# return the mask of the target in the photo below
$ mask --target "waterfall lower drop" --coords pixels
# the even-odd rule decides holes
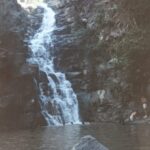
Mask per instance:
[[[52,47],[52,31],[54,30],[55,26],[54,27],[55,21],[55,14],[53,10],[46,5],[48,4],[43,3],[39,5],[44,9],[43,20],[41,26],[37,31],[35,35],[29,39],[29,48],[31,49],[32,53],[30,57],[27,61],[31,64],[37,64],[39,67],[40,71],[44,72],[46,74],[48,81],[47,85],[47,89],[45,92],[44,82],[39,82],[39,88],[40,94],[39,94],[42,113],[48,124],[48,125],[52,125],[73,124],[80,124],[80,122],[78,110],[78,103],[77,98],[71,86],[71,84],[68,80],[67,81],[64,73],[58,72],[55,71],[53,61],[53,57],[51,56],[49,48]]]

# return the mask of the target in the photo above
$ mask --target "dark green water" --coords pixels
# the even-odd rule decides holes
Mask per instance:
[[[71,150],[72,146],[82,137],[85,135],[91,135],[97,138],[99,141],[112,150],[150,150],[150,125],[126,125],[124,126],[112,124],[102,124],[98,125],[90,125],[82,126],[84,125],[79,125],[60,127],[44,127],[33,130],[4,131],[0,131],[0,150]]]

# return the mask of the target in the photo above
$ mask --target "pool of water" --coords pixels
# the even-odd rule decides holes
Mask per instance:
[[[98,142],[99,141],[106,146],[111,150],[150,150],[150,125],[124,125],[124,126],[112,124],[93,124],[91,125],[75,125],[71,126],[53,127],[44,127],[38,128],[34,130],[9,130],[0,131],[0,150],[71,150],[72,146],[78,142],[80,138],[84,136],[85,135],[91,135],[97,138]]]

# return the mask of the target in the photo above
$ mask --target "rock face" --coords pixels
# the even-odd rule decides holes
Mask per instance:
[[[38,92],[36,88],[36,85],[34,81],[34,76],[38,71],[37,66],[31,66],[26,64],[27,52],[27,48],[23,42],[27,27],[28,23],[27,13],[22,9],[20,5],[18,5],[16,0],[1,0],[0,3],[0,126],[19,127],[30,127],[41,118],[40,112],[40,108],[38,102]]]
[[[120,118],[126,120],[134,109],[140,107],[139,98],[142,95],[146,95],[146,87],[148,86],[149,70],[147,67],[141,67],[145,64],[144,66],[148,66],[149,62],[148,55],[149,57],[149,45],[147,41],[149,34],[147,34],[148,30],[144,30],[150,25],[143,19],[143,12],[148,13],[148,8],[146,7],[149,2],[147,0],[143,3],[139,1],[136,4],[136,1],[122,0],[123,1],[115,0],[114,1],[108,0],[66,0],[60,1],[46,0],[56,11],[56,29],[53,36],[54,48],[55,46],[54,52],[57,57],[54,61],[58,69],[66,73],[68,78],[72,83],[73,87],[78,95],[80,106],[81,116],[83,120],[90,121],[115,121],[119,122]],[[106,91],[102,93],[97,94],[98,91]],[[143,43],[147,47],[145,51],[143,45]],[[134,9],[133,9],[134,5],[138,6]],[[142,37],[142,42],[138,37]],[[141,56],[146,59],[142,60]],[[139,13],[135,10],[140,10]],[[141,80],[141,78],[146,80]],[[140,49],[143,49],[141,52]]]
[[[120,94],[125,94],[126,92],[127,84],[125,78],[126,78],[119,69],[117,71],[116,65],[118,61],[113,52],[112,46],[114,40],[121,38],[126,31],[125,27],[128,21],[124,22],[119,15],[119,3],[114,1],[98,0],[91,1],[87,0],[78,1],[80,0],[74,0],[72,1],[58,1],[52,5],[56,11],[56,24],[57,26],[53,36],[54,47],[54,54],[58,57],[54,60],[58,70],[64,71],[67,75],[67,78],[71,81],[74,88],[78,96],[80,107],[80,111],[82,119],[88,121],[111,121],[118,120],[119,116],[118,112],[120,111],[122,105],[121,105],[120,101],[122,101]],[[115,116],[111,113],[116,109]],[[49,0],[49,4],[53,4],[51,0]],[[100,114],[98,116],[95,114]]]
[[[108,148],[107,148],[96,140],[95,138],[89,135],[88,136],[84,136],[84,137],[80,139],[79,143],[78,143],[71,149],[74,150],[108,150]]]
[[[150,92],[149,87],[150,83],[149,78],[150,73],[149,68],[149,58],[150,54],[149,49],[149,30],[150,24],[146,21],[149,16],[149,0],[142,1],[138,0],[65,0],[44,0],[56,11],[56,28],[53,34],[53,45],[54,49],[53,54],[56,56],[54,62],[57,70],[64,72],[72,83],[73,88],[77,94],[80,106],[80,113],[83,121],[115,121],[126,120],[131,112],[136,109],[140,110],[141,103],[137,101],[141,95],[146,95],[150,98]],[[0,124],[12,126],[30,126],[36,123],[41,125],[45,123],[42,118],[38,101],[38,91],[35,78],[40,80],[44,78],[47,83],[44,72],[40,72],[37,66],[25,64],[29,53],[24,41],[25,36],[31,36],[39,26],[42,16],[42,9],[32,10],[32,14],[28,14],[18,5],[16,0],[1,0],[0,3]],[[148,17],[143,17],[146,13]]]
[[[25,27],[27,23],[27,19],[26,15],[24,11],[21,7],[21,6],[18,5],[16,0],[6,1],[8,0],[4,1],[6,0],[1,0],[0,3],[0,19],[2,22],[1,21],[0,31],[0,35],[4,35],[3,34],[8,32],[9,34],[9,32],[18,33],[18,36],[21,32],[22,34],[25,30]]]

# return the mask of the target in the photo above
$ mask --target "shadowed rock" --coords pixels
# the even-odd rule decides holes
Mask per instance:
[[[96,140],[95,138],[89,135],[86,136],[82,137],[79,142],[80,143],[78,143],[71,149],[74,150],[110,150]]]

